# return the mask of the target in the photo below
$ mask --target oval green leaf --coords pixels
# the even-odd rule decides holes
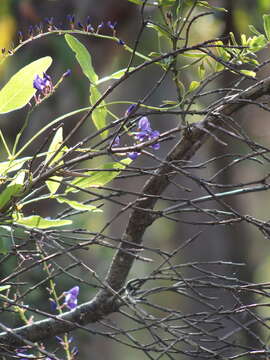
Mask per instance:
[[[118,176],[126,167],[128,165],[133,161],[127,157],[119,162],[111,163],[106,163],[101,166],[97,171],[91,171],[86,173],[90,177],[79,177],[72,181],[71,184],[83,189],[90,187],[97,187],[104,186]],[[76,192],[79,190],[71,186],[67,188],[66,193],[71,192]]]
[[[22,171],[17,174],[17,175],[7,186],[1,193],[0,196],[0,210],[1,210],[11,201],[13,197],[19,196],[24,187],[24,183],[25,173],[26,172]]]
[[[92,119],[97,130],[99,130],[103,129],[106,125],[106,119],[107,115],[106,104],[104,100],[103,100],[98,107],[93,110],[92,115]],[[91,85],[90,88],[90,103],[92,106],[96,104],[96,102],[100,99],[101,95],[98,89],[95,85]],[[105,130],[105,131],[101,133],[102,138],[106,139],[108,135],[108,130]]]
[[[70,48],[72,49],[76,56],[76,58],[81,67],[82,70],[84,74],[89,80],[90,82],[95,84],[98,80],[98,75],[96,74],[92,65],[92,61],[91,56],[85,46],[78,40],[73,36],[66,33],[65,38],[65,39]]]
[[[56,132],[50,145],[45,159],[45,161],[46,165],[48,161],[49,161],[62,145],[63,139],[63,129],[61,126]],[[51,179],[56,181],[49,181],[51,180],[46,181],[46,184],[51,194],[51,195],[55,194],[61,184],[62,178],[63,177],[57,176],[53,176]],[[63,151],[59,151],[57,155],[53,158],[49,165],[51,165],[56,162],[64,155],[64,151],[62,150]],[[63,163],[62,160],[59,164]]]
[[[76,201],[61,197],[57,197],[56,200],[60,203],[64,203],[68,205],[72,208],[79,211],[100,212],[104,212],[102,210],[93,205],[80,203],[81,202]]]
[[[41,75],[48,69],[52,62],[52,58],[48,56],[39,59],[29,64],[24,67],[11,77],[7,84],[0,90],[0,114],[4,114],[21,108],[28,104],[31,99],[37,90],[33,86],[33,81],[36,75]]]
[[[25,217],[21,217],[15,220],[14,223],[26,226],[26,227],[33,228],[45,229],[47,228],[64,226],[72,224],[72,220],[65,220],[49,219],[43,218],[37,215],[31,215],[33,216]]]

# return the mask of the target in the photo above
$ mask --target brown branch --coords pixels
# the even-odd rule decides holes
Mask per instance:
[[[224,100],[223,104],[207,115],[204,120],[193,125],[185,132],[180,140],[169,153],[162,165],[152,177],[147,182],[142,190],[142,194],[155,195],[155,197],[150,196],[146,198],[142,197],[137,200],[137,208],[131,213],[127,227],[122,239],[123,240],[113,260],[107,275],[106,280],[107,288],[100,291],[94,299],[87,303],[80,305],[74,310],[59,316],[52,316],[48,319],[43,320],[30,325],[25,326],[0,334],[0,345],[11,346],[17,347],[23,345],[22,338],[34,342],[66,332],[70,331],[101,319],[118,309],[120,302],[115,300],[120,299],[116,295],[124,285],[135,258],[132,254],[135,248],[141,245],[143,235],[148,226],[150,226],[155,219],[150,212],[145,210],[153,209],[159,195],[165,190],[169,183],[168,175],[172,169],[170,163],[181,160],[189,160],[206,141],[210,135],[205,130],[213,131],[209,124],[215,125],[219,123],[220,119],[224,116],[229,116],[249,103],[242,100],[255,100],[262,96],[270,93],[270,76],[245,90]]]

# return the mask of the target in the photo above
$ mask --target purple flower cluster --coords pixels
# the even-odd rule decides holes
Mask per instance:
[[[65,297],[65,301],[64,304],[71,310],[75,309],[77,306],[77,302],[78,302],[77,298],[79,293],[79,286],[74,286],[74,287],[69,290],[70,291],[64,292]]]
[[[147,117],[145,116],[141,118],[138,124],[139,132],[135,133],[135,138],[141,142],[149,141],[159,137],[160,133],[156,130],[152,130],[150,123]],[[150,146],[155,150],[157,150],[160,148],[160,144],[158,143],[156,143]]]
[[[139,121],[138,126],[138,131],[134,133],[134,135],[135,139],[141,143],[148,141],[150,141],[158,138],[160,134],[158,130],[152,130],[150,123],[147,117],[143,116]],[[134,160],[138,157],[139,153],[137,152],[132,152],[127,154],[132,160]],[[153,149],[157,151],[160,147],[160,144],[157,142],[149,146]]]
[[[22,360],[29,360],[30,358],[34,358],[34,355],[30,354],[26,354],[24,350],[17,350],[16,353],[17,359]],[[53,360],[49,357],[45,357],[47,358],[44,358],[44,360]],[[26,355],[27,357],[27,358],[25,357]]]
[[[152,129],[149,121],[147,117],[145,116],[144,116],[139,120],[138,125],[138,131],[132,133],[133,136],[137,143],[142,143],[153,140],[157,139],[157,140],[160,135],[159,131],[155,130]],[[111,145],[113,147],[118,147],[120,144],[120,137],[117,135],[114,139]],[[127,154],[130,159],[134,160],[138,157],[140,153],[133,151],[135,152],[130,152]],[[127,110],[125,113],[125,116],[129,116],[129,114],[133,111],[136,106],[135,104],[132,104]],[[150,146],[153,150],[157,150],[160,148],[160,144],[156,140],[156,142],[150,145]]]
[[[43,77],[41,77],[38,75],[35,76],[33,83],[33,87],[41,93],[41,94],[46,95],[47,95],[52,91],[53,87],[51,77],[45,73],[43,73]]]
[[[59,342],[61,346],[65,349],[67,348],[67,344],[69,348],[69,346],[73,341],[74,340],[73,337],[69,337],[66,341],[66,338],[65,340],[58,336],[56,336],[57,341]],[[73,347],[70,352],[72,353],[70,354],[72,359],[76,359],[75,358],[78,354],[79,353],[78,348],[77,346],[73,346]]]

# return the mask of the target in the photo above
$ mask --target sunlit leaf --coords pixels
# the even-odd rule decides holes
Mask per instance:
[[[88,204],[84,204],[77,201],[76,201],[61,197],[57,197],[56,200],[60,203],[64,203],[68,205],[72,208],[76,210],[82,211],[99,212],[103,212],[103,211],[95,206]]]
[[[189,88],[189,92],[191,92],[195,90],[200,86],[200,82],[196,81],[192,81],[190,84]]]
[[[200,79],[203,80],[205,77],[206,70],[205,69],[204,63],[202,62],[198,67],[198,74]]]
[[[64,226],[72,224],[72,220],[63,220],[49,219],[43,218],[37,215],[31,215],[33,216],[25,217],[21,217],[14,219],[14,223],[17,224],[23,225],[30,228],[37,228],[44,229],[53,227],[57,227]]]
[[[1,193],[0,196],[0,210],[3,209],[4,206],[7,205],[10,200],[14,197],[19,195],[22,190],[24,186],[25,171],[21,171],[15,178],[15,179],[11,181]]]
[[[141,0],[128,0],[128,1],[138,5],[142,5],[143,3],[143,1]]]
[[[194,58],[203,58],[207,56],[208,55],[202,54],[204,53],[192,52],[186,52],[180,55],[182,55],[182,56]]]
[[[208,1],[198,1],[197,4],[197,6],[199,6],[207,8],[218,11],[228,12],[228,10],[224,8],[220,7],[216,7],[209,4]]]
[[[71,184],[82,189],[92,187],[97,187],[104,186],[118,176],[125,167],[133,161],[127,157],[119,162],[109,163],[104,164],[96,171],[90,171],[86,174],[90,177],[79,177],[72,181]],[[71,186],[67,188],[66,192],[77,192],[78,190]]]
[[[0,162],[0,174],[8,173],[10,172],[19,170],[24,164],[26,161],[31,159],[31,157],[30,157],[19,158],[21,159],[12,160],[8,161]]]
[[[251,32],[257,36],[260,36],[262,34],[252,25],[250,25],[248,26]]]
[[[118,79],[120,78],[126,73],[127,69],[128,68],[124,68],[124,69],[119,70],[108,76],[104,77],[100,79],[96,82],[96,85],[98,85],[107,81],[114,79]],[[134,67],[130,67],[129,70],[130,71],[134,70],[136,68]]]
[[[9,289],[11,286],[12,285],[2,285],[4,286],[0,286],[0,292],[2,292]]]
[[[156,1],[154,1],[150,3],[151,2],[146,2],[142,0],[128,0],[129,2],[139,5],[143,5],[145,3],[145,7],[146,6],[158,6],[158,2]]]
[[[171,6],[175,4],[176,0],[158,0],[158,4],[161,6]]]
[[[241,74],[242,72],[243,74],[254,78],[255,76],[256,78],[256,72],[248,70],[240,70]]]
[[[264,35],[259,35],[261,36],[255,36],[249,39],[248,44],[249,47],[252,52],[256,52],[262,50],[267,44],[267,40]]]
[[[147,26],[148,28],[152,28],[153,29],[157,32],[160,37],[163,36],[166,38],[170,39],[171,38],[170,33],[169,31],[166,31],[166,29],[162,27],[152,23],[148,23]]]
[[[0,254],[4,254],[3,255],[7,254],[10,250],[12,246],[11,237],[11,228],[8,226],[2,225],[4,226],[0,226]]]
[[[63,129],[61,126],[56,132],[50,145],[45,159],[46,164],[53,155],[55,154],[62,144],[63,140]],[[54,176],[50,178],[56,181],[49,181],[51,180],[46,181],[46,184],[51,194],[54,194],[58,189],[62,180],[62,176]],[[56,162],[62,157],[64,153],[63,148],[53,159],[50,163],[49,165],[51,165]],[[58,163],[61,164],[61,162]]]
[[[263,24],[265,33],[268,40],[270,40],[270,14],[264,14],[263,17]]]
[[[107,113],[105,101],[103,100],[100,104],[92,113],[92,119],[94,124],[97,129],[98,130],[99,130],[103,129],[106,125],[106,121]],[[100,99],[101,95],[97,87],[91,84],[90,89],[90,103],[92,106],[96,104],[96,102]],[[108,130],[102,132],[101,135],[105,139],[108,135]]]
[[[91,56],[85,46],[78,40],[73,36],[66,33],[65,38],[66,42],[76,55],[77,60],[80,65],[83,72],[90,82],[95,84],[98,80],[98,76],[95,72],[93,67],[92,62]]]
[[[228,52],[227,52],[225,47],[223,47],[224,45],[222,41],[219,41],[215,42],[215,45],[217,45],[216,50],[219,56],[222,60],[226,61],[230,60],[231,56]]]
[[[7,113],[21,108],[28,104],[31,99],[37,90],[33,86],[33,81],[36,75],[41,75],[48,69],[52,62],[52,58],[48,56],[39,59],[27,65],[17,72],[0,91],[0,114]]]

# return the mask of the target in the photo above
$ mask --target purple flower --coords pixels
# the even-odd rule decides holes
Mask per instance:
[[[115,22],[108,21],[107,24],[110,29],[114,31],[115,31],[117,24],[116,20]]]
[[[151,148],[154,150],[159,150],[160,148],[160,144],[158,143],[154,143],[156,144],[151,145]]]
[[[150,123],[147,117],[145,116],[144,116],[139,120],[138,127],[139,132],[135,132],[135,139],[136,139],[141,142],[149,141],[159,137],[160,135],[159,131],[155,130],[152,130]],[[160,144],[158,143],[151,145],[151,148],[155,150],[157,150],[160,148]]]
[[[52,85],[52,81],[50,76],[45,73],[43,73],[43,78],[38,75],[35,76],[33,83],[33,87],[41,93],[45,95],[46,95],[51,92],[53,86]]]
[[[78,22],[77,24],[79,28],[84,29],[84,27],[81,22]]]
[[[125,46],[125,43],[122,39],[118,39],[118,44],[123,46],[124,44]]]
[[[22,31],[19,31],[18,34],[19,41],[22,42],[23,40],[23,35]]]
[[[125,112],[125,115],[126,117],[130,115],[129,114],[133,111],[136,106],[136,104],[131,104],[127,109]]]
[[[57,307],[57,304],[56,303],[53,299],[49,298],[51,310],[54,311],[56,311]]]
[[[97,27],[97,31],[101,30],[104,26],[104,22],[102,21]]]
[[[71,72],[71,71],[69,68],[63,75],[63,77],[67,77],[70,76]]]
[[[77,299],[79,292],[79,286],[74,286],[74,287],[69,290],[70,291],[64,292],[65,296],[65,300],[64,304],[71,310],[76,308],[77,306]]]
[[[95,31],[92,25],[90,24],[88,24],[86,28],[86,31],[89,32],[94,32]]]
[[[135,160],[139,155],[139,153],[137,152],[131,152],[127,154],[128,156],[131,160]]]
[[[75,16],[70,14],[68,14],[67,17],[67,21],[72,24],[76,23],[75,22]]]
[[[149,120],[148,119],[146,116],[144,116],[139,120],[138,127],[139,129],[143,131],[148,131],[148,132],[152,131]]]
[[[111,147],[116,147],[120,145],[120,137],[117,135],[113,141]]]
[[[20,356],[25,356],[26,354],[19,352],[15,355],[19,356],[19,360],[29,360],[29,358],[22,357]]]
[[[33,87],[37,90],[41,92],[42,92],[45,87],[43,79],[38,75],[36,75],[33,82]]]

